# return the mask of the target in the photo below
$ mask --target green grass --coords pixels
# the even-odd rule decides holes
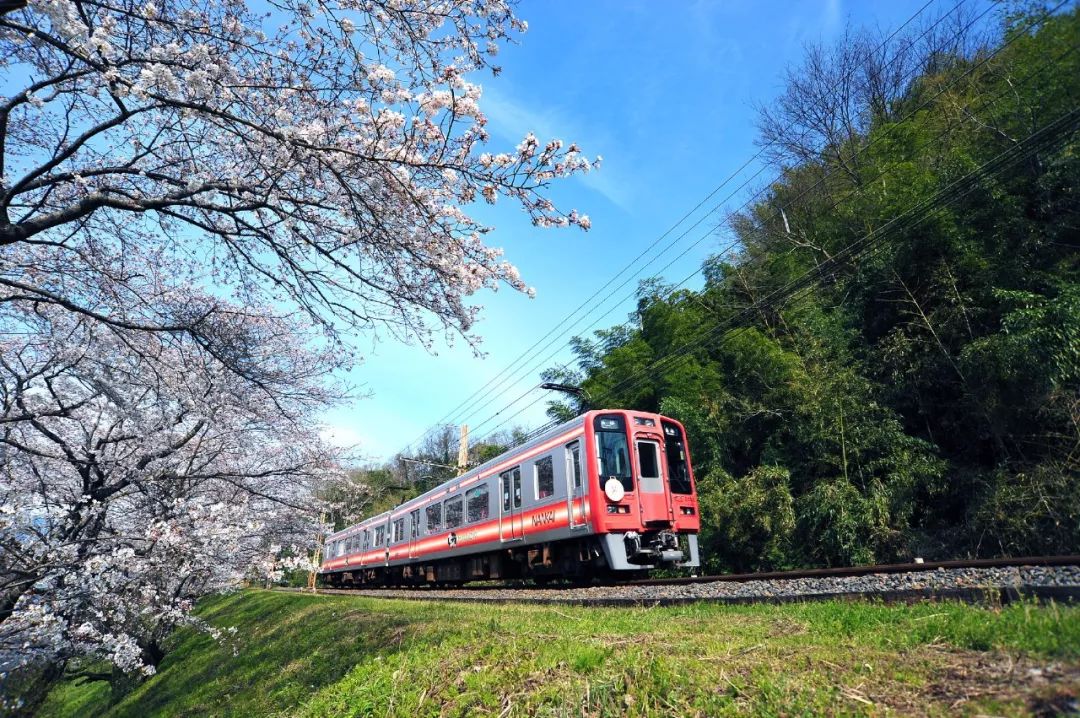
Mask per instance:
[[[1076,696],[1080,685],[1080,608],[1020,605],[994,610],[951,604],[903,606],[838,602],[736,607],[701,604],[670,608],[602,609],[380,600],[250,591],[206,601],[199,613],[217,626],[238,628],[232,643],[218,644],[203,635],[181,630],[157,675],[128,694],[113,699],[105,683],[63,684],[54,689],[42,711],[45,716],[408,716],[512,716],[875,715],[898,713],[1023,715],[1044,710]]]

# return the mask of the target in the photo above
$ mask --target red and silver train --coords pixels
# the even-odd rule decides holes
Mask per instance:
[[[438,584],[490,579],[531,578],[540,582],[555,578],[585,580],[600,575],[624,575],[660,567],[696,567],[700,565],[697,536],[700,526],[697,496],[685,431],[679,422],[657,414],[620,410],[589,411],[397,507],[329,536],[320,573],[323,582],[332,586]]]

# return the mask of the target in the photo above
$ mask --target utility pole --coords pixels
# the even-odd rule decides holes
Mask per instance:
[[[312,559],[312,567],[309,572],[308,583],[308,588],[312,593],[316,593],[316,579],[318,567],[320,563],[324,539],[323,528],[325,520],[325,513],[321,513],[319,521],[319,527],[317,530],[315,547]]]
[[[462,424],[460,432],[460,436],[458,457],[457,476],[463,475],[468,469],[468,425]]]

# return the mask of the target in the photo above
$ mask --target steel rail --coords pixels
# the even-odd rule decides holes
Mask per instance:
[[[1018,600],[1054,601],[1068,603],[1080,603],[1080,585],[1027,585],[865,589],[849,591],[813,591],[745,596],[660,596],[573,595],[575,589],[589,588],[593,592],[628,587],[658,587],[724,582],[774,581],[928,572],[940,570],[967,569],[1080,566],[1080,555],[1059,555],[1010,558],[970,559],[749,573],[618,581],[610,581],[589,586],[541,586],[517,580],[500,584],[463,585],[451,587],[394,587],[318,588],[316,594],[407,600],[427,600],[500,603],[527,603],[541,605],[626,606],[672,606],[703,602],[736,605],[759,603],[783,603],[830,600],[874,600],[889,603],[953,600],[976,604],[1001,605]],[[487,597],[482,594],[489,591],[505,591],[512,595]],[[279,591],[309,593],[308,589],[275,588]],[[477,593],[475,598],[460,592]],[[541,591],[549,595],[530,596]]]
[[[594,607],[660,607],[707,603],[726,605],[780,604],[831,601],[876,601],[887,604],[913,604],[923,602],[954,601],[971,604],[1000,606],[1019,601],[1053,602],[1064,604],[1080,604],[1080,586],[1013,585],[1003,586],[865,590],[845,592],[811,592],[795,594],[743,596],[665,596],[643,597],[606,596],[572,597],[546,596],[529,598],[441,595],[437,592],[410,592],[406,595],[372,595],[369,591],[389,589],[319,589],[315,595],[410,601],[444,601],[464,603],[551,605]],[[276,588],[271,591],[310,594],[309,589],[289,588]]]
[[[1002,568],[1026,566],[1039,567],[1066,566],[1080,566],[1080,555],[1058,555],[1014,558],[966,559],[861,566],[806,569],[767,572],[645,579],[620,582],[616,585],[681,585],[717,582],[742,582],[756,580],[789,580],[806,578],[855,577],[876,574],[910,573],[943,569]]]

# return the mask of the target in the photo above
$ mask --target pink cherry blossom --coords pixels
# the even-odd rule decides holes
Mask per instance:
[[[436,332],[474,338],[475,292],[507,285],[532,295],[517,269],[485,241],[491,230],[469,215],[472,202],[510,199],[539,226],[591,226],[587,216],[557,208],[545,195],[551,182],[595,167],[575,145],[528,135],[516,148],[489,149],[479,78],[503,42],[526,29],[505,0],[421,0],[405,4],[383,0],[281,0],[268,15],[263,5],[242,0],[158,0],[143,3],[32,0],[0,18],[0,225],[0,537],[0,674],[26,664],[87,656],[110,661],[126,671],[153,672],[165,635],[177,625],[195,625],[226,641],[229,635],[200,624],[190,613],[198,597],[310,564],[310,551],[328,495],[361,504],[367,488],[346,481],[338,457],[319,441],[315,417],[340,395],[332,379],[353,363],[355,332],[429,343]]]

